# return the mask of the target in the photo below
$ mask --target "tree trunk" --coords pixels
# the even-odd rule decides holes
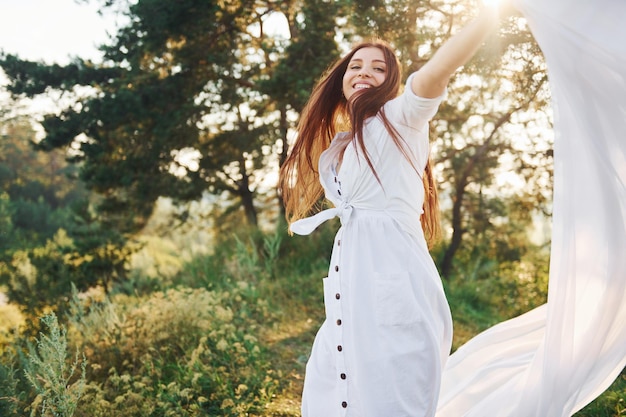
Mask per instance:
[[[469,181],[470,174],[473,172],[478,162],[485,157],[492,146],[492,142],[498,129],[510,120],[512,114],[522,107],[518,107],[501,116],[496,122],[493,129],[482,145],[477,147],[476,151],[468,161],[460,175],[456,185],[452,211],[452,227],[453,231],[450,244],[446,249],[441,263],[440,270],[441,275],[444,279],[448,280],[452,271],[452,266],[454,257],[462,242],[462,238],[465,231],[462,221],[462,212],[463,200]]]
[[[240,194],[246,217],[249,225],[256,227],[258,227],[257,211],[253,203],[253,193],[247,188],[242,188]]]
[[[240,160],[241,173],[242,177],[240,181],[238,181],[238,193],[241,199],[242,205],[244,209],[245,215],[249,225],[256,227],[258,227],[258,222],[257,213],[256,209],[254,205],[254,195],[249,186],[249,176],[245,167],[245,160],[242,156]]]
[[[454,257],[461,244],[464,231],[462,223],[462,208],[463,198],[465,194],[465,190],[467,183],[467,177],[463,177],[460,183],[456,187],[452,210],[452,227],[453,231],[450,243],[444,253],[440,268],[440,272],[443,279],[448,280],[452,271],[452,266]]]
[[[279,152],[279,170],[284,163],[287,157],[289,146],[287,139],[288,129],[289,127],[287,117],[287,110],[285,106],[283,106],[280,111],[280,135],[282,139],[282,147]],[[279,224],[284,220],[286,214],[284,205],[280,194],[277,189],[277,195],[279,211],[279,219],[278,217]]]

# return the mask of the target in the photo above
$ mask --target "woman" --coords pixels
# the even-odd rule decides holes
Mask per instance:
[[[452,332],[450,312],[436,268],[429,254],[426,236],[436,238],[438,228],[436,193],[428,163],[429,157],[428,122],[434,116],[444,95],[448,81],[455,70],[469,60],[489,33],[497,24],[498,14],[494,8],[484,8],[476,19],[443,45],[427,64],[408,77],[403,93],[399,95],[401,77],[399,64],[393,51],[383,42],[365,43],[357,46],[334,66],[315,88],[301,116],[296,143],[281,170],[280,184],[291,232],[308,234],[325,220],[338,216],[342,224],[335,238],[328,277],[324,279],[325,321],[317,334],[307,366],[302,403],[303,417],[351,416],[356,417],[422,417],[435,415],[442,370],[450,351]],[[335,206],[307,218],[322,194]]]

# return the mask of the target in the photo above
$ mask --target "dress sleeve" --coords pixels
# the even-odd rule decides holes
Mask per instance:
[[[412,73],[408,78],[405,85],[404,91],[401,95],[387,103],[384,107],[386,116],[393,122],[415,130],[422,131],[426,128],[428,123],[437,112],[440,104],[447,94],[447,90],[441,96],[434,98],[424,98],[416,95],[411,88],[411,82],[416,73]]]

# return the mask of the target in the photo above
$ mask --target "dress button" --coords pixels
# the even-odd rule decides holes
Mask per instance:
[[[340,190],[336,191],[339,193],[337,194],[341,196],[342,194]]]
[[[341,298],[340,293],[336,293],[335,296],[336,299],[339,300]]]
[[[337,325],[341,325],[342,324],[342,320],[340,319],[339,318],[336,322]]]
[[[335,175],[334,180],[334,182],[337,183],[338,181],[337,177]]]
[[[339,267],[338,266],[334,266],[336,267],[334,268],[337,273],[339,271]]]
[[[340,376],[341,379],[344,380],[345,380],[347,376],[346,375],[345,373],[341,373]]]
[[[340,353],[341,352],[343,348],[341,347],[343,346],[339,345],[338,344],[337,349]]]
[[[341,240],[338,240],[337,245],[340,246],[341,244]]]
[[[345,401],[343,401],[341,405],[342,405],[343,408],[347,408],[347,402]]]

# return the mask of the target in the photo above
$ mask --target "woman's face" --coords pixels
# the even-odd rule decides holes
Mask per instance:
[[[385,80],[387,72],[387,68],[383,52],[379,48],[373,47],[366,47],[358,50],[353,56],[349,63],[343,78],[343,93],[347,100],[357,91],[363,89],[380,86]]]

